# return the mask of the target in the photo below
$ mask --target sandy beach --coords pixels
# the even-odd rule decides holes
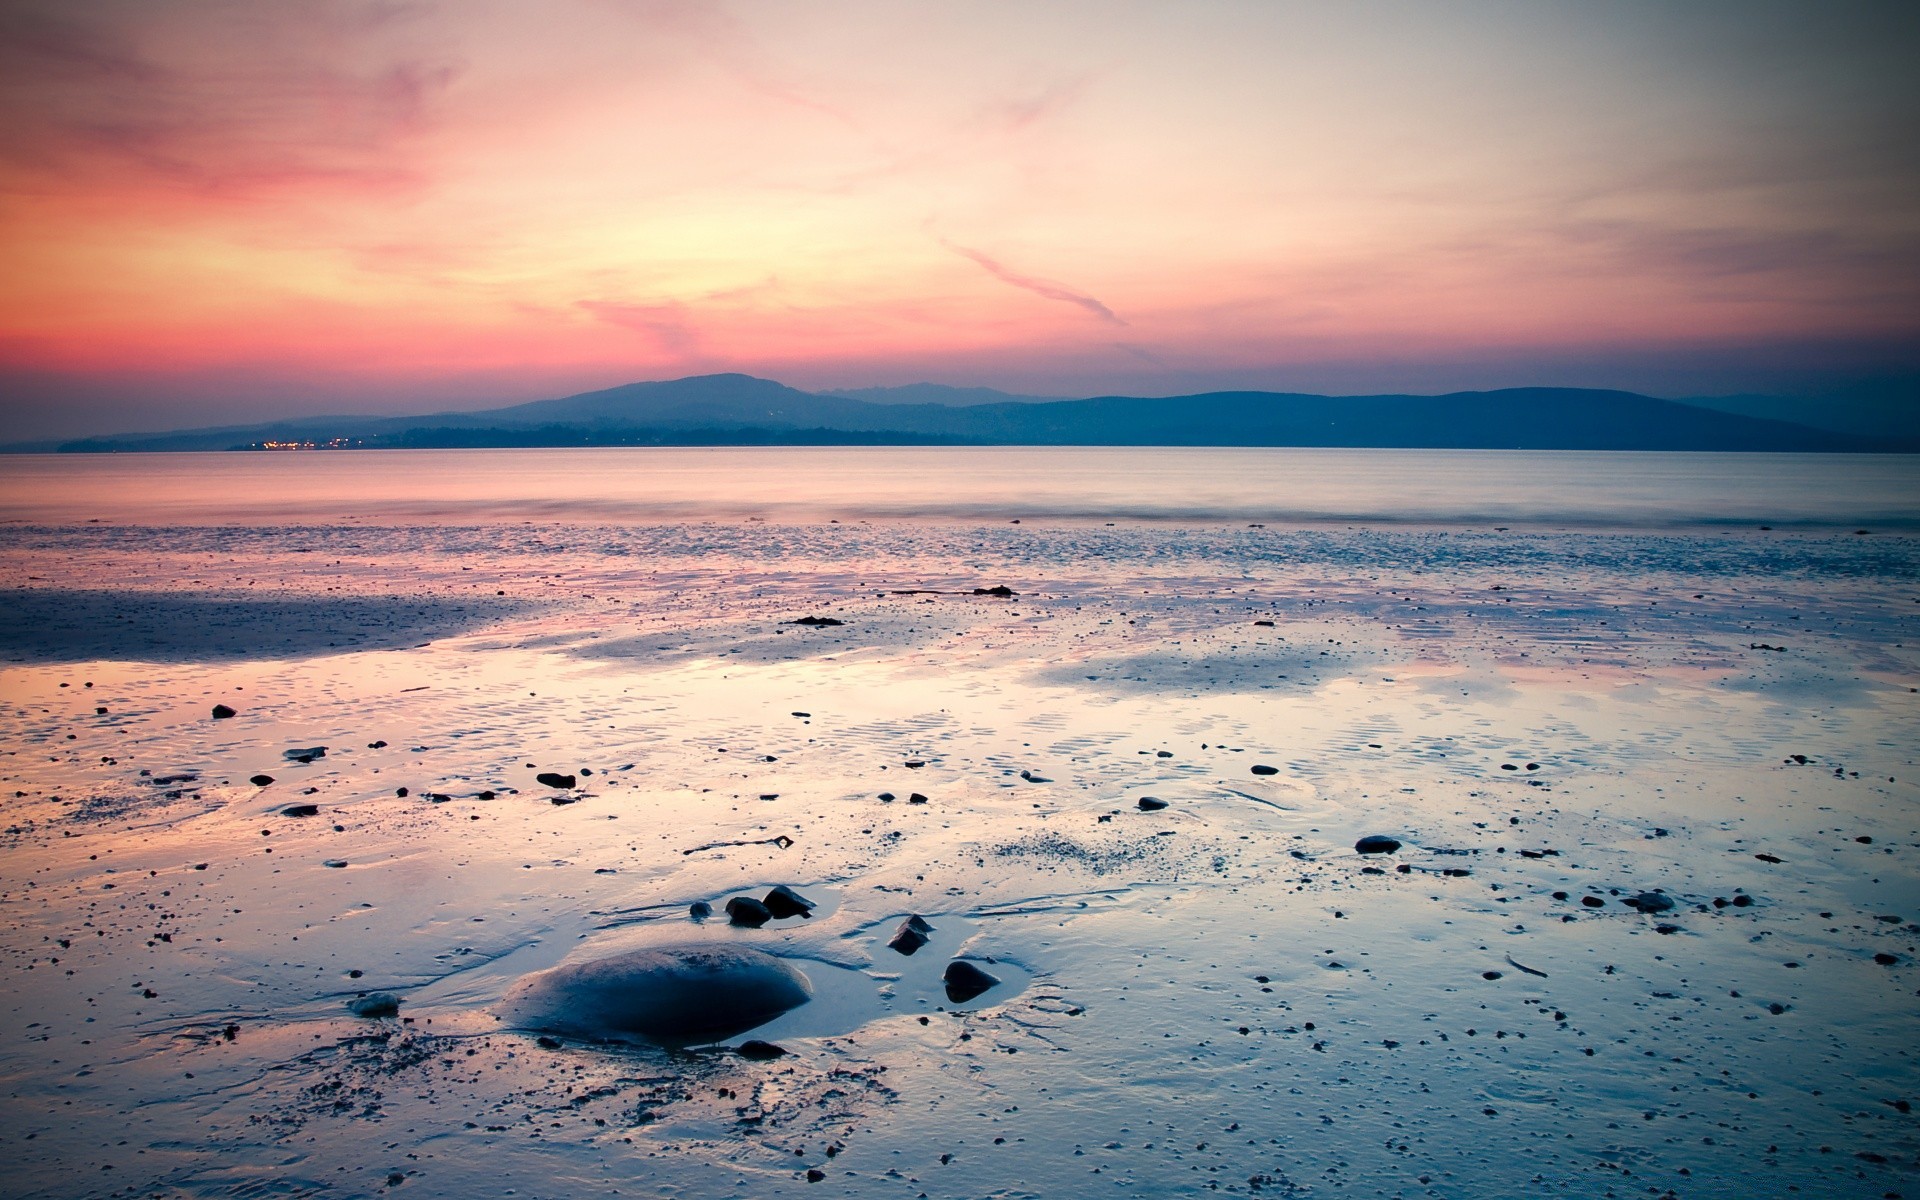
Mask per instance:
[[[4,1125],[12,1195],[569,1195],[1500,1195],[1749,1197],[1759,1170],[1786,1196],[1916,1195],[1916,1061],[1916,543],[1905,535],[1009,523],[730,523],[656,525],[185,527],[13,526],[0,533],[6,793]],[[746,1033],[681,1046],[519,1029],[505,1000],[518,982],[554,967],[697,943],[766,952],[804,974],[812,998]],[[814,906],[755,928],[728,924],[725,905],[785,884]],[[955,1003],[941,971],[959,957],[996,983]],[[910,957],[887,945],[912,915],[933,931]],[[385,992],[394,1015],[356,1016],[349,1006]]]

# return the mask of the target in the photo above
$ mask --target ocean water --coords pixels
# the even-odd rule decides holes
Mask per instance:
[[[1030,519],[1272,522],[1282,524],[1493,524],[1582,528],[1679,528],[1741,525],[1920,529],[1920,456],[1412,450],[1157,448],[722,447],[0,456],[0,522],[193,524],[462,523],[515,520],[639,523],[686,520]]]

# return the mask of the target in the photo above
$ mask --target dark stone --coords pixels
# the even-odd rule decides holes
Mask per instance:
[[[327,747],[323,746],[289,749],[283,752],[285,759],[304,764],[326,756]]]
[[[577,783],[575,775],[548,771],[536,774],[536,781],[543,785],[558,789],[570,789],[575,787]]]
[[[765,924],[773,915],[766,905],[760,901],[749,897],[735,897],[728,900],[724,908],[732,925],[753,928],[757,928]]]
[[[918,915],[910,915],[901,923],[892,939],[888,943],[888,947],[905,956],[911,956],[928,943],[930,934],[934,927]]]
[[[910,794],[908,800],[909,804],[924,804],[928,803],[928,797],[923,794],[915,792]]]
[[[341,869],[345,868],[349,865],[347,861],[336,859],[324,860],[323,866],[328,868]]]
[[[249,782],[258,787],[264,787],[270,785],[275,781],[273,776],[262,773],[251,776]]]
[[[947,997],[951,1003],[964,1003],[1000,984],[999,980],[968,960],[955,959],[948,964],[943,977]]]
[[[1278,769],[1269,765],[1263,764],[1257,764],[1251,767],[1251,773],[1258,776],[1271,776],[1278,774]]]
[[[570,794],[561,794],[550,797],[550,802],[554,805],[558,806],[569,805],[576,803],[578,798]]]
[[[884,791],[878,794],[878,799],[884,802],[892,802],[895,798],[894,793]]]
[[[552,1050],[557,1050],[563,1047],[560,1040],[548,1035],[541,1035],[536,1040],[536,1044],[542,1048]]]
[[[736,1051],[741,1057],[757,1061],[766,1061],[787,1055],[789,1052],[779,1045],[758,1039],[751,1039],[742,1043]]]
[[[1143,796],[1138,799],[1138,808],[1143,811],[1154,811],[1165,810],[1168,806],[1168,802],[1152,796]]]
[[[695,920],[704,920],[711,916],[713,911],[711,904],[702,900],[693,902],[689,907],[689,916]]]
[[[817,1168],[809,1168],[805,1173],[806,1180],[810,1183],[815,1183],[823,1181],[826,1178],[825,1173]]]
[[[791,624],[805,626],[821,627],[840,626],[845,625],[843,620],[828,617],[808,616],[788,622]]]
[[[509,991],[501,1014],[510,1026],[531,1032],[609,1040],[643,1040],[669,1044],[699,1044],[728,1038],[749,1030],[810,1000],[812,990],[804,975],[780,958],[736,944],[706,943],[641,949],[599,960],[566,965],[525,978]]]
[[[348,1008],[354,1015],[367,1018],[391,1017],[397,1015],[400,1004],[399,999],[390,993],[382,992],[375,992],[356,997],[348,1002]]]
[[[1874,960],[1877,964],[1885,966],[1896,965],[1899,960],[1897,956],[1893,954],[1885,952],[1879,952],[1874,955]]]
[[[1604,899],[1600,897],[1592,895],[1582,896],[1581,903],[1585,906],[1595,908],[1603,907],[1605,903]]]
[[[281,815],[292,818],[300,818],[317,816],[319,812],[318,806],[314,804],[297,804],[281,809]]]
[[[1731,902],[1734,907],[1746,907],[1750,906],[1754,903],[1753,899],[1750,895],[1742,894],[1738,894],[1733,897]]]
[[[1395,839],[1384,835],[1371,835],[1359,839],[1355,844],[1355,850],[1361,854],[1389,854],[1395,852],[1401,848],[1402,843]]]
[[[795,916],[810,917],[815,904],[785,885],[778,885],[767,893],[761,902],[774,919],[783,919]]]
[[[1675,907],[1675,902],[1670,898],[1658,892],[1644,892],[1624,899],[1620,902],[1628,907],[1649,915],[1670,910]]]
[[[976,588],[972,590],[972,595],[980,595],[1000,597],[1012,597],[1017,594],[1010,588],[1004,585],[997,585],[990,588]]]
[[[211,711],[212,719],[228,719],[237,716],[236,710],[224,704],[216,704]]]

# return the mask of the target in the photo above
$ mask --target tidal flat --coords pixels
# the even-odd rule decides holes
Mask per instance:
[[[0,848],[0,1127],[9,1196],[861,1196],[1920,1197],[1920,769],[1920,537],[1847,528],[1655,530],[999,520],[210,525],[22,524],[0,527]],[[741,946],[798,970],[810,994],[754,1028],[708,1042],[607,1040],[516,1026],[508,996],[539,972],[687,944]],[[734,926],[725,905],[786,885],[810,911]],[[962,1001],[942,987],[949,962],[977,963],[995,985]],[[932,931],[912,955],[888,945],[915,915]]]

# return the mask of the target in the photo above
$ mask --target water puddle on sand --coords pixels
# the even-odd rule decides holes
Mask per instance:
[[[1801,577],[1735,538],[1526,537],[1449,560],[1435,538],[1324,533],[1287,555],[1250,553],[1246,532],[1049,530],[1003,530],[717,531],[760,557],[635,548],[629,531],[481,564],[474,547],[515,531],[391,535],[444,599],[504,592],[527,606],[479,629],[426,607],[394,625],[427,643],[289,659],[232,659],[237,627],[203,660],[15,663],[0,672],[8,876],[0,897],[5,1144],[20,1195],[299,1193],[548,1196],[640,1187],[693,1194],[1404,1195],[1751,1195],[1755,1169],[1803,1195],[1918,1194],[1920,1076],[1911,1058],[1920,914],[1912,740],[1920,673],[1910,616],[1915,550],[1883,537],[1865,559],[1823,544]],[[752,947],[805,974],[810,1000],[708,1044],[637,1046],[512,1027],[503,1002],[527,977],[644,948],[698,943]],[[389,570],[375,530],[355,530],[359,557],[337,564],[237,539],[230,573],[377,596]],[[114,593],[206,555],[213,533],[176,552],[161,532],[114,558],[95,532],[58,587]],[[813,903],[811,914],[730,927],[725,904],[784,884]],[[959,958],[1000,981],[971,1000],[949,999],[942,975]],[[912,915],[932,927],[911,957],[887,946]],[[348,1003],[384,991],[398,1013],[356,1018]],[[1402,843],[1389,855],[1355,852],[1374,833]],[[1520,586],[1516,561],[1552,583]],[[1016,597],[970,594],[1009,579]]]

